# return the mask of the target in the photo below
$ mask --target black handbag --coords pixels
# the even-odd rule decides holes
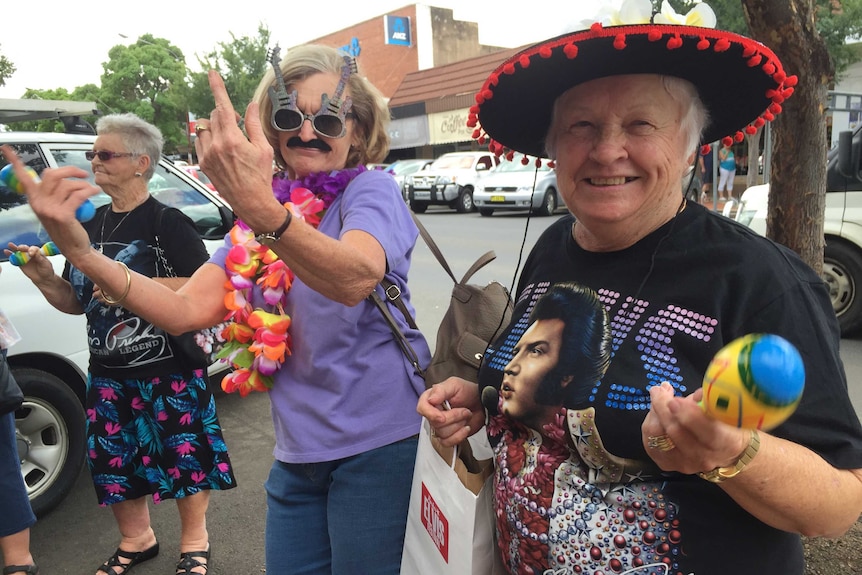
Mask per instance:
[[[13,376],[4,351],[0,356],[0,415],[5,415],[16,410],[22,405],[24,397],[22,391]]]
[[[223,322],[209,328],[184,333],[176,336],[166,332],[171,347],[180,357],[183,364],[192,368],[206,368],[217,361],[215,356],[224,345],[225,341],[221,336],[221,331],[230,322]],[[157,214],[155,239],[157,256],[156,267],[156,277],[178,277],[166,257],[160,243],[159,232],[161,228],[162,216],[166,208],[162,207]],[[203,343],[198,344],[198,339],[208,344],[209,352],[202,347]],[[162,274],[158,273],[161,266]]]

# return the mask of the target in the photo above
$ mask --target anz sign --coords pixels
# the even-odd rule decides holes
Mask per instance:
[[[408,46],[412,45],[410,18],[402,16],[396,16],[384,15],[385,31],[385,43],[388,44]]]

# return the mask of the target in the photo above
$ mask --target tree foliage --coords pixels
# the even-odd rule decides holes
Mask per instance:
[[[108,62],[103,64],[104,72],[101,77],[101,104],[113,112],[131,112],[160,128],[165,139],[165,151],[188,146],[187,123],[188,106],[187,69],[182,51],[167,40],[147,34],[142,36],[132,46],[117,45],[110,49]]]
[[[218,71],[224,80],[226,88],[236,110],[243,113],[266,69],[266,54],[270,39],[270,31],[265,25],[259,24],[256,38],[246,36],[238,38],[231,32],[231,42],[220,42],[214,50],[197,58],[201,71],[190,74],[190,84],[189,107],[195,116],[209,116],[214,107],[214,101],[208,84],[207,71],[211,69]]]
[[[15,65],[4,55],[0,52],[0,87],[4,86],[6,79],[12,76],[16,70]]]

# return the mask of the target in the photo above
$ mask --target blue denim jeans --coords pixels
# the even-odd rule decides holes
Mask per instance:
[[[14,413],[9,413],[0,417],[0,537],[12,535],[30,527],[35,523],[36,519],[32,511],[22,476],[16,441]]]
[[[291,464],[275,461],[265,485],[267,497],[266,538],[266,569],[268,575],[330,574],[335,575],[399,575],[415,457],[418,443],[416,436],[383,447],[336,461],[307,464]]]

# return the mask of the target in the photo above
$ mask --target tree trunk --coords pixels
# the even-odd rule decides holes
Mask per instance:
[[[797,252],[818,274],[822,272],[824,243],[823,224],[825,205],[827,137],[825,107],[828,87],[835,72],[824,42],[815,28],[815,6],[813,0],[741,0],[753,37],[770,47],[781,60],[788,75],[797,75],[799,80],[793,95],[782,104],[783,112],[777,116],[773,124],[774,143],[770,179],[770,188],[767,223],[767,236]]]

